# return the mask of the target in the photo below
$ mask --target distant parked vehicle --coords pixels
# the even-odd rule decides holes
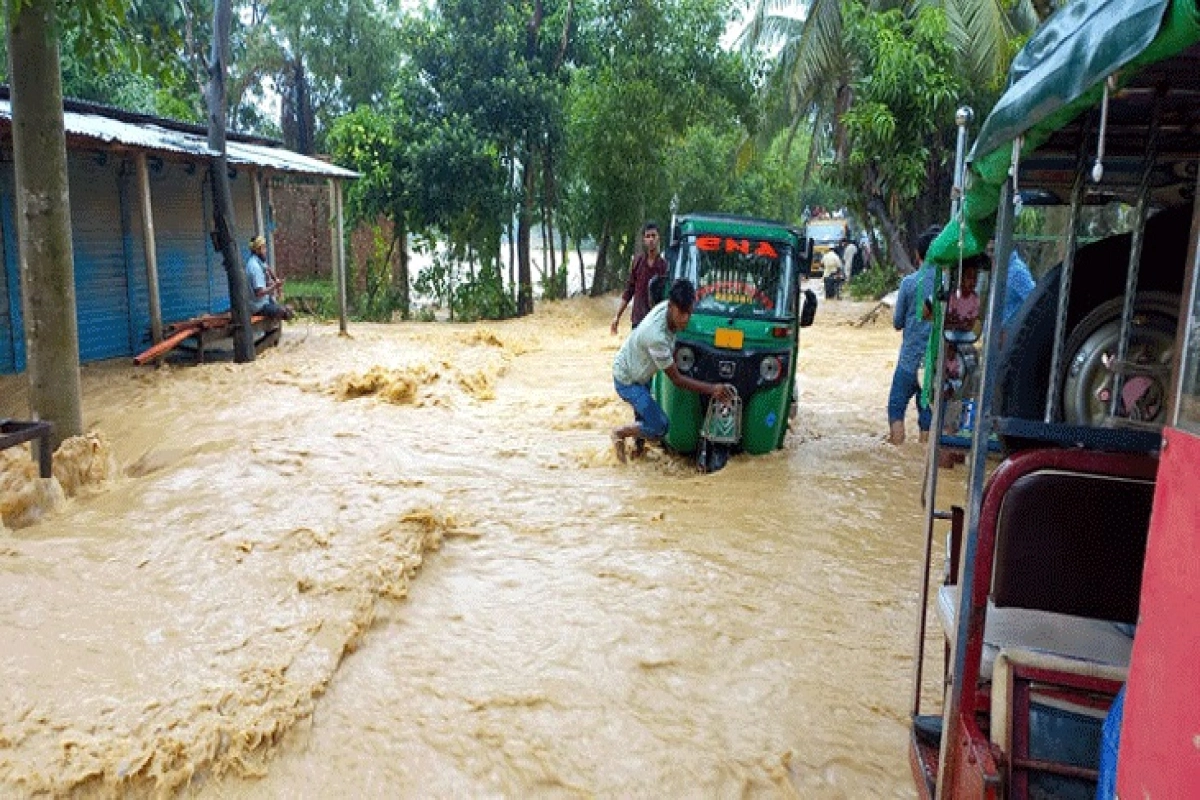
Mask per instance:
[[[849,222],[842,217],[821,216],[810,220],[807,225],[804,235],[812,241],[812,250],[808,265],[808,276],[813,277],[822,277],[822,269],[821,260],[825,253],[832,249],[837,251],[840,255],[844,247],[849,241]]]

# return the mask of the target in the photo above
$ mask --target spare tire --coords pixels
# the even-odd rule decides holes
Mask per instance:
[[[1049,382],[1062,264],[1053,267],[1038,282],[1023,306],[1006,327],[997,364],[995,408],[998,416],[1037,421],[1043,419]],[[1111,312],[1096,313],[1103,306],[1115,302],[1118,322],[1132,238],[1128,233],[1100,240],[1078,250],[1067,315],[1068,343],[1074,342],[1076,348],[1064,348],[1064,371],[1087,337],[1111,318]],[[1175,296],[1177,314],[1186,258],[1191,208],[1181,207],[1158,213],[1148,220],[1145,231],[1146,248],[1139,273],[1139,296],[1146,296],[1150,311],[1161,312],[1167,297]],[[1041,444],[1012,437],[1001,437],[1004,448],[1010,452]],[[1075,335],[1076,328],[1082,329],[1086,319],[1092,332]],[[1055,421],[1064,421],[1061,415]]]
[[[1127,347],[1126,360],[1131,366],[1126,372],[1117,413],[1132,420],[1162,425],[1165,421],[1170,372],[1181,296],[1167,293],[1151,292],[1138,295],[1135,302],[1131,336]],[[1116,355],[1120,337],[1123,298],[1117,297],[1096,308],[1075,327],[1066,343],[1067,367],[1062,390],[1062,419],[1069,424],[1099,426],[1109,413],[1113,372],[1109,363]]]

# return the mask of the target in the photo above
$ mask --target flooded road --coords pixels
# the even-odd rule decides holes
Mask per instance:
[[[612,390],[610,367],[620,339],[607,333],[616,298],[541,304],[534,318],[481,325],[353,325],[348,339],[326,324],[293,323],[279,346],[253,364],[147,369],[115,364],[84,367],[85,423],[96,434],[79,458],[60,457],[69,499],[38,491],[29,462],[0,461],[6,528],[0,532],[0,656],[7,689],[0,699],[0,796],[45,792],[103,796],[175,789],[196,797],[439,796],[912,797],[906,730],[919,565],[921,448],[886,446],[884,408],[898,341],[888,316],[856,328],[870,304],[825,303],[801,338],[800,417],[783,450],[761,457],[738,456],[712,476],[653,449],[645,459],[620,466],[611,452],[607,431],[632,415]],[[19,378],[0,381],[0,416],[23,416]]]

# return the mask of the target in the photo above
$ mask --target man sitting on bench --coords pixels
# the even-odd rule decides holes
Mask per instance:
[[[290,307],[279,304],[274,297],[281,292],[282,282],[266,263],[267,249],[265,238],[260,235],[251,239],[250,244],[251,254],[246,263],[247,280],[252,294],[250,306],[253,315],[261,315],[273,319],[291,320],[295,313]]]

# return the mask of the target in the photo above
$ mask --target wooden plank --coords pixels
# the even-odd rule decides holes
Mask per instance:
[[[162,356],[169,352],[185,340],[194,335],[203,328],[198,325],[192,325],[179,329],[170,336],[134,357],[134,365],[142,365],[149,361]]]

